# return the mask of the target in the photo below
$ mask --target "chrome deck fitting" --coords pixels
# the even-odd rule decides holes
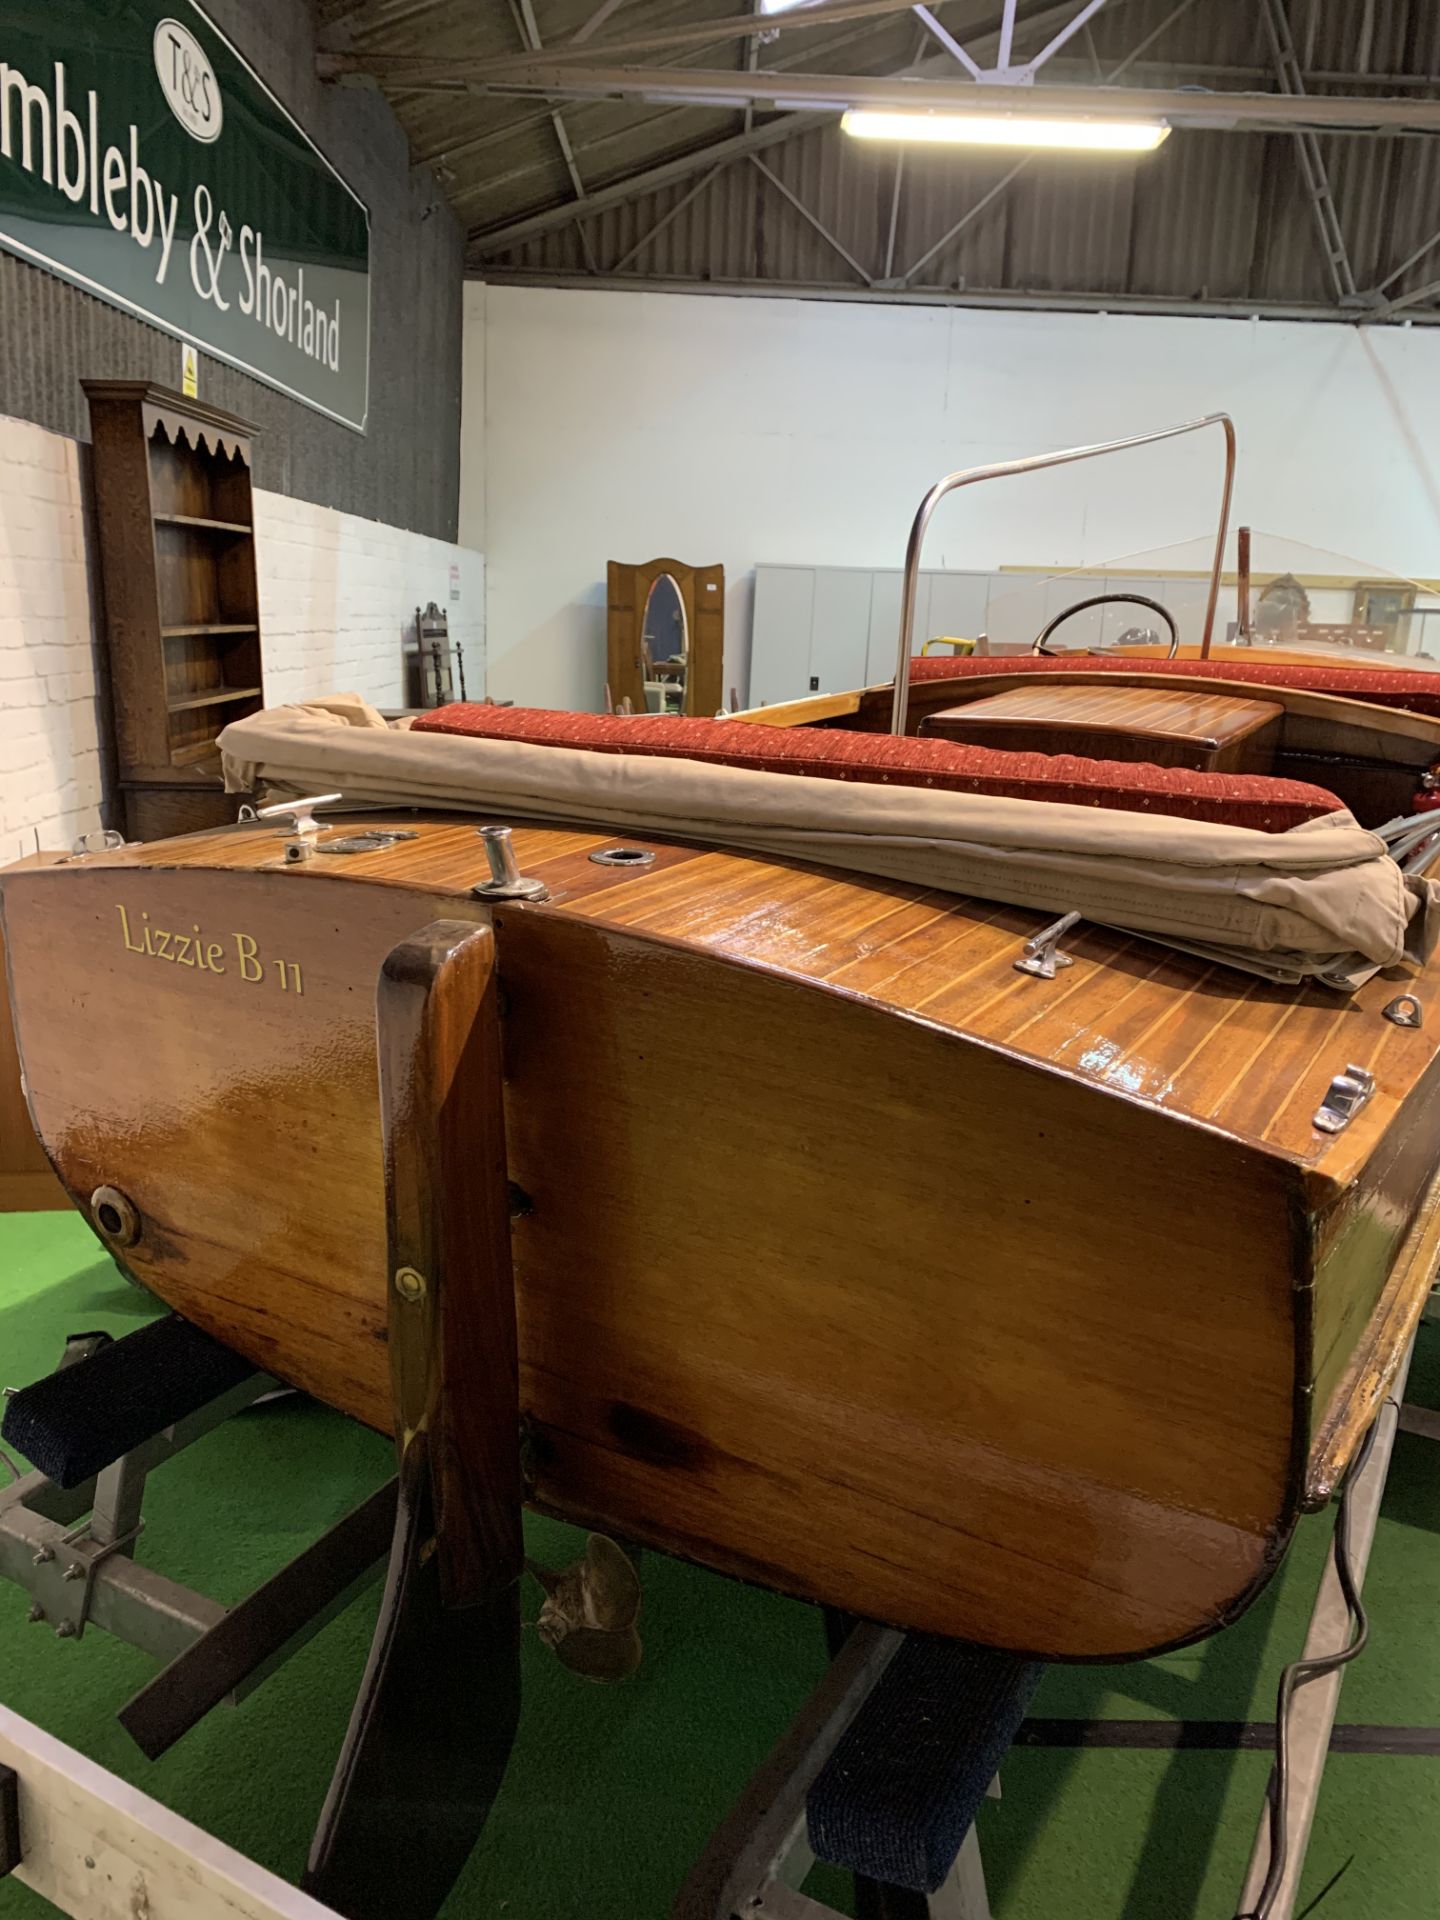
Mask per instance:
[[[1053,979],[1057,970],[1073,965],[1073,957],[1059,950],[1058,941],[1080,922],[1082,915],[1077,911],[1072,911],[1039,931],[1026,941],[1022,956],[1013,963],[1016,970],[1044,979]]]
[[[526,878],[520,872],[512,844],[512,829],[504,825],[487,825],[479,828],[478,833],[485,846],[490,868],[490,878],[472,888],[472,896],[483,899],[516,899],[540,901],[549,898],[549,891],[544,882],[536,878]]]
[[[1332,1134],[1342,1131],[1375,1093],[1375,1079],[1369,1069],[1350,1063],[1342,1073],[1335,1076],[1319,1108],[1313,1116],[1313,1124],[1317,1129]]]

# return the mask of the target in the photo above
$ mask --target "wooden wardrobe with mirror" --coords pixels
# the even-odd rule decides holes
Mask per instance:
[[[94,479],[114,736],[124,818],[116,822],[129,838],[149,840],[225,823],[235,818],[239,797],[223,793],[216,737],[228,721],[264,706],[251,481],[251,426],[234,415],[144,382],[94,380],[83,382],[91,411]]]
[[[694,567],[668,557],[640,564],[609,562],[607,589],[607,706],[616,711],[667,713],[713,717],[723,704],[724,574],[723,566]]]

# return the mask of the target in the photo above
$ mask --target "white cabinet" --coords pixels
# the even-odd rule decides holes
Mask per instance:
[[[872,575],[869,612],[867,662],[864,684],[888,682],[893,678],[897,658],[902,578],[899,571],[877,571]],[[923,573],[917,583],[917,598],[915,622],[916,647],[927,631],[930,580]]]
[[[865,684],[871,621],[862,588],[868,576],[859,570],[827,569],[816,571],[806,688],[821,694],[842,691]]]
[[[749,704],[755,706],[855,688],[892,679],[897,655],[902,576],[899,570],[762,566],[756,569]],[[990,578],[987,574],[922,574],[918,584],[915,624],[916,648],[933,636],[976,638],[984,629]]]
[[[1046,574],[1006,572],[989,576],[985,628],[991,648],[1004,651],[1027,650],[1043,628],[1049,616],[1049,590],[1054,583]]]
[[[773,704],[800,697],[807,691],[816,577],[816,569],[762,566],[756,570],[749,705]]]
[[[765,566],[757,567],[748,705],[769,704],[891,681],[896,663],[902,578],[900,569],[823,568]],[[936,637],[987,638],[992,650],[1027,652],[1048,621],[1068,606],[1105,593],[1138,592],[1171,608],[1186,643],[1199,642],[1208,592],[1206,579],[1090,574],[1057,575],[1017,571],[978,573],[936,571],[919,575],[913,649]],[[1153,627],[1166,638],[1162,620],[1142,607],[1116,603],[1081,614],[1060,628],[1055,644],[1066,651],[1113,645],[1131,628]],[[1223,639],[1226,611],[1222,601],[1216,634]]]
[[[928,576],[929,593],[926,637],[948,637],[974,640],[987,630],[987,610],[990,582],[988,575],[964,573],[937,573]]]

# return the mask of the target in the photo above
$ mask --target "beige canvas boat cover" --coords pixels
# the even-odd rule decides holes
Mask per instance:
[[[338,791],[357,806],[398,805],[464,811],[487,819],[588,822],[622,831],[694,840],[905,881],[1125,928],[1284,982],[1311,975],[1344,989],[1383,967],[1428,959],[1440,927],[1440,888],[1403,874],[1381,840],[1343,811],[1278,833],[1124,811],[737,769],[681,759],[612,754],[407,730],[407,722],[390,724],[356,694],[268,710],[230,724],[219,737],[227,788],[280,798]]]

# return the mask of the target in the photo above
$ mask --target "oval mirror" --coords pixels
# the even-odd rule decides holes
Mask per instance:
[[[689,642],[688,624],[682,595],[676,580],[667,572],[657,576],[650,590],[643,617],[641,644],[646,712],[682,714],[686,711],[686,691]]]

